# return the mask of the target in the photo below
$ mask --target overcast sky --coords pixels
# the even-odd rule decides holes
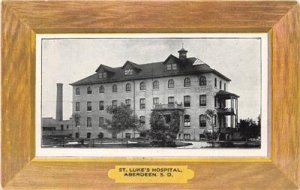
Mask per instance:
[[[68,119],[72,113],[72,88],[69,84],[93,74],[100,64],[104,64],[113,67],[121,66],[128,60],[141,64],[153,62],[163,61],[171,54],[178,56],[177,52],[181,47],[183,42],[185,50],[188,50],[188,57],[196,57],[207,63],[210,67],[220,72],[232,80],[228,87],[228,91],[235,93],[239,95],[239,118],[252,118],[256,119],[260,112],[261,76],[260,43],[260,39],[255,38],[249,39],[216,39],[212,38],[208,39],[200,38],[195,39],[51,39],[43,40],[42,45],[42,116],[55,118],[56,100],[56,83],[63,83],[63,94],[64,104],[63,115],[64,119]]]

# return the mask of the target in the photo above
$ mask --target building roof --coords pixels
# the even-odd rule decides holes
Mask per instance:
[[[101,70],[102,69],[109,72],[114,73],[115,72],[114,68],[101,64],[96,70],[95,72],[97,72]]]
[[[101,64],[98,68],[95,73],[85,78],[70,84],[73,86],[99,84],[117,82],[132,80],[140,80],[152,78],[168,77],[175,76],[189,75],[207,73],[213,73],[227,81],[231,80],[219,72],[213,69],[208,65],[201,60],[201,64],[193,65],[198,59],[194,57],[186,58],[185,60],[181,60],[172,54],[167,57],[166,61],[143,64],[137,64],[130,61],[125,62],[125,64],[121,67],[117,67],[113,68]],[[124,72],[125,67],[128,63],[138,70],[132,75],[125,75]],[[107,78],[101,80],[98,76],[98,72],[103,69],[111,73]],[[177,63],[177,70],[166,71],[166,63]]]
[[[183,48],[183,47],[177,52],[181,53],[179,52],[186,52],[184,53],[189,52]]]
[[[216,95],[222,97],[223,97],[227,99],[234,98],[239,98],[239,96],[233,93],[222,90],[221,90],[219,91],[218,91]]]
[[[128,65],[132,66],[133,68],[141,70],[141,69],[140,65],[139,65],[135,63],[130,61],[126,61],[124,65],[122,66],[122,70],[123,69]]]

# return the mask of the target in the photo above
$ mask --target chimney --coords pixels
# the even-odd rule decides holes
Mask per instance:
[[[63,119],[63,84],[61,83],[57,83],[57,92],[56,107],[56,120],[58,121],[62,121]]]

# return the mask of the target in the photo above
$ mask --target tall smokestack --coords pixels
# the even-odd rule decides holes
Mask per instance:
[[[63,120],[63,84],[61,83],[57,83],[57,92],[56,107],[56,120],[61,121]]]

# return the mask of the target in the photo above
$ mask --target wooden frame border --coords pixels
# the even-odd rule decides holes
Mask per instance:
[[[2,105],[2,134],[1,171],[2,185],[7,189],[93,189],[99,188],[110,189],[139,189],[143,188],[154,189],[162,188],[195,189],[300,189],[300,92],[299,88],[300,56],[300,6],[294,1],[145,1],[121,1],[6,1],[2,3],[2,85],[1,89]],[[132,159],[35,159],[34,133],[35,119],[35,33],[109,33],[158,32],[268,32],[270,36],[271,58],[271,99],[272,147],[270,159]],[[129,164],[184,164],[195,171],[195,177],[186,185],[170,184],[166,185],[144,184],[116,184],[107,177],[108,170],[114,168],[115,164]]]

